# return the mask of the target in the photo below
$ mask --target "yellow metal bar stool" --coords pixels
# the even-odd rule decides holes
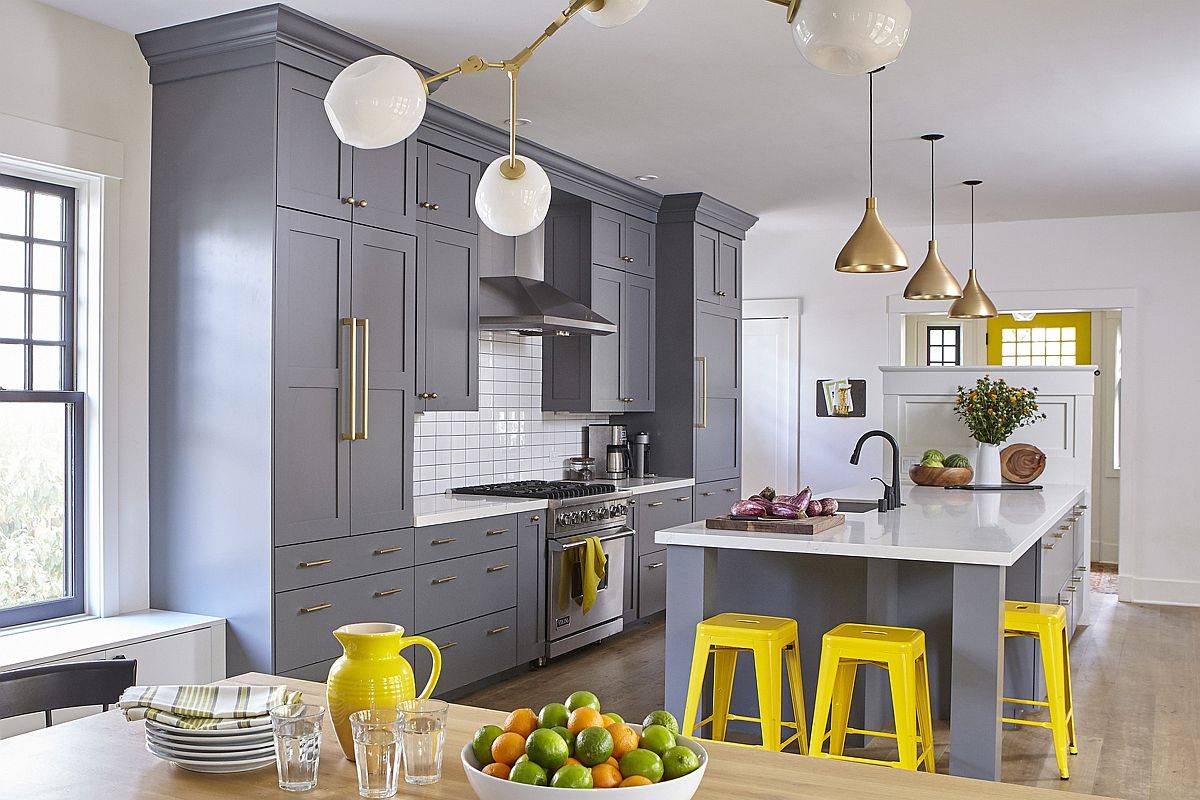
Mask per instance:
[[[779,751],[796,741],[802,755],[808,751],[806,720],[803,701],[797,625],[793,619],[747,614],[724,613],[697,623],[692,663],[682,729],[685,735],[693,735],[696,729],[712,723],[712,739],[724,742],[729,719],[760,723],[763,749]],[[760,717],[750,717],[730,713],[729,709],[738,652],[753,653]],[[710,653],[714,660],[713,710],[712,715],[696,722]],[[787,671],[790,697],[795,722],[783,721],[782,713],[781,681],[784,666]],[[795,729],[795,733],[784,739],[783,728]]]
[[[919,765],[931,773],[936,771],[924,633],[917,629],[845,623],[826,633],[822,640],[822,652],[810,742],[813,756],[891,766],[916,771]],[[888,670],[896,732],[892,733],[847,727],[857,669],[861,665],[873,665]],[[899,762],[844,755],[845,737],[850,733],[896,739],[899,755]]]
[[[1066,754],[1077,754],[1075,723],[1068,651],[1069,647],[1065,608],[1059,605],[1013,601],[1005,601],[1004,625],[1006,638],[1023,637],[1035,639],[1039,642],[1047,693],[1047,701],[1004,697],[1003,702],[1049,709],[1050,722],[1003,717],[1005,723],[1051,729],[1060,778],[1064,780],[1070,779]]]

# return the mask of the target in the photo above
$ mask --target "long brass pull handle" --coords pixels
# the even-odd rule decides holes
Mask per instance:
[[[357,380],[357,321],[354,317],[341,318],[340,324],[350,331],[349,364],[348,411],[349,421],[349,432],[340,434],[340,440],[345,441],[352,441],[355,437],[357,426],[356,410]]]
[[[664,562],[657,562],[652,564],[647,565],[647,569],[656,569],[660,568],[664,566]]]
[[[708,427],[708,377],[707,360],[705,356],[696,356],[695,360],[701,367],[702,372],[701,387],[701,422],[695,425],[696,428],[705,429]]]
[[[355,433],[355,439],[364,440],[368,439],[369,411],[369,356],[370,352],[369,329],[369,320],[365,318],[355,319],[356,325],[362,328],[362,342],[363,346],[361,391],[362,403],[362,433]]]
[[[404,590],[401,588],[395,588],[393,589],[377,591],[372,595],[376,598],[381,598],[391,596],[402,592]]]
[[[657,502],[652,502],[648,504],[648,507],[654,508],[655,507],[659,507],[663,505],[664,505],[664,501],[655,501]]]
[[[458,646],[458,641],[452,641],[438,646],[441,651],[444,651],[452,648]]]
[[[332,603],[326,602],[310,607],[304,608],[300,608],[300,613],[305,614],[314,613],[332,607]]]
[[[507,569],[510,565],[506,563],[496,565],[487,567],[486,570],[487,573],[495,573]]]
[[[448,583],[456,580],[458,576],[448,576],[440,578],[434,579],[431,582],[432,585],[440,585]]]
[[[378,549],[374,551],[373,555],[380,556],[391,554],[402,551],[404,548],[400,546],[391,547]]]
[[[301,569],[312,568],[327,565],[332,563],[332,559],[322,559],[298,563],[297,568]]]
[[[505,625],[494,628],[487,630],[487,635],[490,636],[497,635],[504,632],[509,630],[511,626]]]
[[[710,491],[704,491],[706,492],[702,492],[702,496],[706,497],[713,496],[714,492]]]
[[[452,536],[439,539],[432,540],[431,545],[435,546],[447,544],[452,543],[457,541],[457,537]]]
[[[509,528],[501,528],[499,529],[494,529],[486,531],[485,535],[489,537],[492,536],[501,535],[509,532]]]

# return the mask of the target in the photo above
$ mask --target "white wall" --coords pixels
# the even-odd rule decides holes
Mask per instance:
[[[1136,350],[1125,355],[1135,366],[1139,378],[1127,403],[1139,412],[1137,440],[1125,440],[1124,457],[1138,464],[1136,524],[1122,534],[1121,571],[1130,599],[1200,604],[1200,541],[1196,536],[1193,510],[1200,494],[1191,466],[1200,447],[1200,415],[1196,414],[1200,384],[1200,314],[1196,314],[1195,253],[1200,252],[1200,213],[1185,213],[983,224],[976,227],[976,258],[985,291],[1137,288],[1137,312],[1128,333]],[[844,229],[812,231],[773,230],[769,215],[751,233],[745,245],[745,293],[748,298],[799,296],[804,299],[800,449],[803,480],[831,489],[861,479],[862,471],[846,463],[857,435],[882,421],[879,365],[889,363],[886,296],[900,294],[911,273],[865,276],[842,275],[832,269],[833,260],[858,220],[849,218]],[[814,412],[816,379],[843,375],[868,378],[868,415],[865,420],[817,419]],[[963,278],[968,250],[968,226],[940,227],[939,248],[946,262]],[[892,229],[916,266],[924,254],[928,234],[925,228]]]
[[[107,151],[121,155],[116,248],[107,243],[105,252],[116,255],[115,263],[105,264],[105,280],[107,284],[105,316],[116,319],[104,348],[115,348],[116,381],[107,381],[106,410],[117,417],[107,421],[104,428],[114,434],[116,453],[105,453],[110,469],[105,481],[115,480],[116,528],[117,546],[106,545],[106,553],[116,554],[116,602],[106,601],[106,607],[123,611],[139,610],[148,606],[147,399],[148,233],[151,94],[147,66],[130,35],[28,0],[0,0],[0,118],[4,131],[27,130],[26,120],[99,138]],[[95,161],[95,153],[64,151],[57,165],[68,166]],[[27,156],[12,134],[0,136],[0,154]]]

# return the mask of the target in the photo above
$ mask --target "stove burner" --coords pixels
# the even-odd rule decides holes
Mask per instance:
[[[611,494],[617,491],[616,485],[607,483],[586,483],[559,481],[528,480],[484,485],[454,488],[450,491],[455,494],[500,496],[509,497],[558,500]]]

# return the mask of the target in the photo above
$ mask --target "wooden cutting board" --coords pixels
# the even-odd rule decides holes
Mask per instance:
[[[845,524],[845,514],[834,514],[829,516],[816,517],[794,520],[770,518],[751,519],[733,518],[728,515],[706,519],[706,528],[752,532],[812,535]]]

